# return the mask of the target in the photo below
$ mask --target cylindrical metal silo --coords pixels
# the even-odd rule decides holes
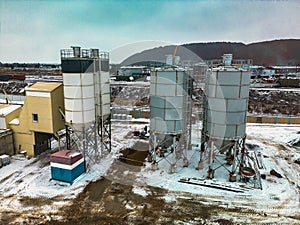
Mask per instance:
[[[250,72],[244,70],[233,68],[225,68],[221,69],[217,68],[212,70],[208,77],[205,90],[206,94],[205,115],[206,113],[206,131],[208,136],[211,137],[227,140],[241,138],[245,136],[247,107],[250,81]]]
[[[156,70],[151,73],[150,100],[151,119],[150,120],[150,130],[155,133],[172,134],[180,134],[185,130],[187,118],[188,95],[189,75],[183,70],[176,70],[173,69],[169,70]]]
[[[95,109],[94,86],[94,77],[93,73],[67,73],[69,74],[64,74],[63,79],[64,88],[65,106],[65,119],[67,123],[72,124],[72,126],[77,127],[77,126],[82,127],[83,124],[87,126],[95,121]]]
[[[254,176],[256,172],[248,165],[253,165],[245,147],[246,131],[246,126],[250,80],[251,73],[252,72],[231,66],[213,68],[207,75],[205,89],[205,93],[203,101],[204,109],[203,126],[201,140],[200,158],[198,168],[204,168],[204,162],[208,162],[208,178],[214,178],[214,171],[222,167],[225,168],[224,172],[228,173],[228,177],[231,182],[243,179],[243,171],[251,171],[251,175]],[[230,165],[231,169],[226,168]],[[252,182],[255,182],[254,177]]]
[[[165,152],[168,155],[167,160],[170,165],[170,172],[173,173],[180,159],[182,159],[182,165],[187,167],[187,155],[186,151],[190,145],[191,97],[192,87],[193,83],[190,71],[177,68],[166,68],[151,72],[150,99],[150,109],[151,113],[150,118],[150,129],[149,148],[150,158],[152,161],[155,169],[158,157],[164,157]]]
[[[95,73],[95,82],[94,80],[95,88],[95,95],[96,115],[98,117],[100,117],[105,120],[110,114],[110,79],[109,70],[108,72],[106,66],[103,66],[103,61],[108,61],[108,52],[105,56],[103,52],[100,57],[105,57],[104,59],[100,58],[99,60],[95,60],[95,64],[96,64],[98,69]]]
[[[65,108],[65,113],[67,144],[68,149],[75,147],[79,150],[83,151],[84,155],[89,157],[95,163],[99,158],[98,140],[97,135],[100,134],[101,150],[105,148],[110,151],[110,94],[109,61],[108,53],[100,53],[98,49],[82,49],[79,47],[72,47],[72,49],[65,49],[61,50],[61,58],[63,77]],[[102,145],[105,141],[106,145]],[[102,56],[105,57],[102,61]]]
[[[101,52],[99,57],[99,49],[82,49],[79,47],[73,47],[73,49],[65,49],[61,51],[62,59],[63,80],[66,110],[65,118],[67,123],[72,125],[74,128],[81,127],[83,123],[86,127],[91,123],[92,123],[99,117],[105,120],[110,114],[110,77],[108,69],[106,65],[109,59],[108,53]]]
[[[105,120],[110,114],[110,77],[109,72],[105,72],[103,71],[99,73],[99,76],[96,76],[95,79],[95,84],[96,108],[97,116],[99,117],[103,117]]]

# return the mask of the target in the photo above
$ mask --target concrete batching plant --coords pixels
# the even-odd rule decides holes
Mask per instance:
[[[79,47],[72,47],[72,49],[65,49],[61,50],[61,61],[63,76],[64,95],[65,107],[65,116],[67,136],[67,149],[75,148],[82,151],[85,157],[88,157],[92,162],[96,162],[99,158],[102,151],[106,150],[110,151],[111,134],[110,133],[110,94],[109,71],[109,55],[105,52],[101,52],[97,49],[82,49]],[[101,148],[99,148],[97,139],[99,133],[100,136]]]

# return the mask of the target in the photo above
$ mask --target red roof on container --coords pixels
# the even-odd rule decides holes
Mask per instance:
[[[82,158],[83,158],[83,156],[81,152],[73,150],[61,150],[63,151],[59,151],[50,155],[50,162],[63,164],[70,165],[74,164],[76,162]]]
[[[81,152],[73,150],[63,150],[59,151],[55,153],[51,154],[51,156],[53,156],[61,158],[70,158],[75,157],[82,154]]]

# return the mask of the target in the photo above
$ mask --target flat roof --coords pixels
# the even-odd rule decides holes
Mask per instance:
[[[0,116],[2,116],[2,117],[7,115],[21,107],[20,105],[16,105],[4,104],[0,104]]]
[[[37,82],[31,86],[26,88],[25,90],[27,91],[31,91],[46,92],[51,92],[57,88],[62,85],[62,83],[56,82]]]
[[[212,68],[212,71],[215,72],[219,71],[226,72],[232,72],[239,71],[246,72],[247,70],[240,68],[239,68],[232,66],[222,66],[220,67]]]

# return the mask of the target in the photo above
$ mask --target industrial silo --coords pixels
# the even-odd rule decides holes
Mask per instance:
[[[182,69],[174,68],[158,69],[151,72],[150,99],[150,109],[151,113],[150,124],[150,152],[152,156],[152,160],[156,161],[157,151],[159,149],[165,152],[171,144],[174,150],[176,150],[178,158],[182,154],[182,151],[187,148],[187,143],[189,139],[189,126],[191,114],[191,102],[190,98],[192,81],[189,71]]]
[[[206,118],[207,119],[206,123],[207,135],[210,137],[220,138],[225,140],[241,138],[245,136],[246,120],[248,97],[250,81],[250,71],[233,68],[214,68],[208,77],[205,90],[205,94],[207,103],[205,104]]]
[[[82,49],[79,47],[73,47],[70,49],[65,49],[61,50],[61,63],[63,75],[65,110],[65,118],[67,134],[67,148],[70,149],[72,148],[83,151],[84,155],[88,157],[92,160],[96,160],[99,155],[97,136],[99,130],[101,134],[101,144],[104,136],[111,136],[109,135],[103,135],[102,131],[111,129],[106,129],[102,126],[110,126],[110,99],[109,73],[108,70],[108,54],[99,53],[99,49]],[[104,59],[101,58],[104,54]]]
[[[99,69],[98,67],[95,73],[95,79],[94,83],[95,89],[95,98],[96,112],[96,116],[105,120],[107,118],[110,116],[110,77],[108,69],[108,66],[103,63],[103,59],[104,60],[108,62],[108,57],[109,57],[108,53],[103,53],[99,56],[101,56],[100,60],[96,60],[96,63],[98,63]]]
[[[238,168],[242,166],[245,149],[246,125],[250,79],[251,72],[238,68],[230,66],[232,58],[231,53],[223,57],[225,67],[213,68],[207,75],[205,87],[205,94],[203,100],[204,109],[203,124],[199,167],[203,167],[203,163],[205,156],[208,157],[209,171],[213,171],[212,163],[217,154],[226,154],[226,159],[228,160],[228,164],[232,164],[232,169],[230,173],[230,179],[233,179]]]

